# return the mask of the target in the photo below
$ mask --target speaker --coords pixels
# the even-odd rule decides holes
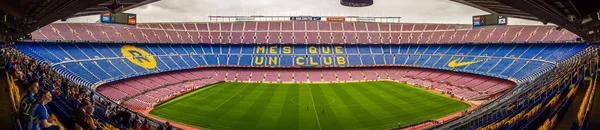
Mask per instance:
[[[122,4],[121,4],[116,0],[113,3],[107,6],[108,11],[112,13],[113,14],[119,13],[124,10],[124,8]]]
[[[340,3],[342,5],[350,7],[364,7],[369,6],[373,4],[373,0],[341,0]]]

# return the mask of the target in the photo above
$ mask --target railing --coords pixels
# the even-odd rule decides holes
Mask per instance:
[[[13,112],[17,113],[19,109],[20,99],[20,91],[18,87],[15,83],[15,81],[13,77],[7,72],[5,73],[7,77],[8,87],[10,99],[11,102],[10,102],[12,106]],[[7,69],[9,68],[4,68]]]
[[[593,101],[595,95],[595,91],[597,83],[597,76],[595,76],[591,82],[587,89],[583,100],[581,106],[580,104],[579,110],[577,114],[577,117],[573,124],[575,125],[573,127],[579,128],[579,130],[581,130],[586,129],[586,125]]]
[[[548,72],[543,74],[531,82],[529,82],[522,84],[510,91],[505,93],[500,97],[490,101],[490,103],[484,105],[471,113],[466,115],[451,122],[437,126],[433,129],[474,129],[487,124],[485,122],[489,123],[498,121],[516,113],[507,112],[496,117],[492,120],[483,117],[487,115],[492,114],[496,114],[497,111],[503,111],[503,107],[510,106],[518,102],[521,97],[525,97],[526,98],[534,94],[539,90],[545,90],[548,85],[559,83],[563,80],[571,80],[571,72],[575,73],[579,73],[579,70],[584,67],[582,63],[596,64],[596,62],[589,62],[592,57],[597,57],[597,50],[590,51],[588,48],[587,51],[578,54],[568,59],[558,62],[557,67],[556,67]],[[536,98],[535,102],[539,102],[548,98]],[[530,108],[533,103],[527,105],[521,108]],[[537,96],[545,96],[543,95],[534,95]]]
[[[14,88],[11,93],[16,95],[11,95],[16,97],[15,98],[17,99],[11,99],[11,102],[15,103],[13,107],[17,110],[18,110],[18,105],[15,105],[21,102],[20,101],[20,97],[18,94],[18,87],[13,83],[14,79],[13,78],[9,78],[9,84],[11,88]],[[154,126],[161,125],[161,126],[165,126],[167,125],[163,123],[154,119],[146,117],[143,115],[135,112],[124,107],[118,107],[120,108],[124,108],[130,113],[136,113],[136,115],[139,115],[145,118]],[[120,104],[111,100],[103,95],[98,93],[95,91],[90,91],[93,93],[106,101],[108,101],[112,104],[116,105]],[[45,72],[47,73],[54,74],[58,74],[58,76],[62,76],[66,78],[67,77],[64,72],[60,72],[56,69],[50,69],[50,72]],[[117,126],[112,124],[117,124],[109,121],[104,124],[109,128],[128,129],[121,126]],[[76,84],[81,85],[85,82],[79,82],[76,80],[71,79],[69,84]],[[40,62],[40,65],[44,65],[51,66],[50,63],[46,62]],[[23,56],[31,58],[31,56],[23,54],[21,52],[16,52],[22,54],[22,57]],[[74,77],[69,77],[72,78]],[[64,115],[67,116],[69,115]],[[103,116],[105,115],[100,115]]]

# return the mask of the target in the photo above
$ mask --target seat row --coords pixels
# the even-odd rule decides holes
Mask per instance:
[[[588,46],[581,44],[537,44],[475,45],[355,45],[236,45],[220,45],[198,44],[191,45],[143,44],[134,46],[123,44],[83,44],[61,43],[23,43],[16,45],[18,49],[37,59],[55,64],[55,67],[64,69],[66,73],[70,73],[91,84],[102,82],[109,82],[126,78],[149,74],[202,67],[218,66],[241,67],[353,67],[376,66],[410,66],[466,72],[508,79],[523,80],[549,68],[553,67],[555,61],[567,58],[584,50]],[[137,50],[142,50],[155,59],[154,66],[147,67],[134,63],[135,58],[129,60],[121,50],[125,47],[133,48]],[[469,64],[457,65],[464,62]]]
[[[32,33],[33,40],[67,40],[113,42],[181,43],[212,43],[216,44],[227,43],[293,43],[297,44],[308,43],[318,44],[337,43],[358,43],[362,44],[379,43],[498,43],[525,42],[532,43],[545,42],[574,41],[578,36],[566,30],[554,30],[555,26],[506,26],[487,28],[472,28],[465,25],[439,24],[408,24],[404,23],[392,24],[385,23],[337,22],[322,22],[292,21],[288,22],[246,22],[224,23],[184,23],[140,24],[136,27],[123,26],[89,23],[53,23]]]
[[[320,83],[355,82],[387,80],[397,81],[427,87],[431,87],[460,96],[466,99],[483,99],[491,95],[497,94],[515,85],[513,82],[496,78],[471,74],[448,71],[437,70],[417,68],[404,68],[384,67],[382,68],[349,68],[339,69],[335,68],[325,69],[261,69],[229,68],[212,70],[215,74],[213,77],[218,80],[233,82],[251,82],[274,83]]]
[[[402,68],[384,67],[382,68],[358,68],[336,69],[262,69],[240,68],[210,68],[171,72],[145,76],[127,79],[102,85],[97,88],[97,91],[113,100],[121,102],[125,105],[138,108],[145,109],[152,107],[161,102],[190,91],[212,84],[223,81],[230,82],[284,83],[328,83],[351,82],[378,81],[384,80],[401,82],[431,88],[466,99],[477,100],[484,99],[508,89],[516,84],[512,82],[496,78],[471,74],[447,71],[417,68]],[[189,80],[199,78],[199,80]]]

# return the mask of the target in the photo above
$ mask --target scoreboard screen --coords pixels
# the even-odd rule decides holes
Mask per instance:
[[[321,19],[321,17],[304,16],[298,16],[296,17],[290,17],[290,20],[296,20],[311,21],[320,21]]]
[[[507,17],[495,15],[482,15],[478,16],[473,16],[473,27],[486,26],[504,25],[507,25]]]
[[[136,14],[122,13],[113,14],[111,13],[102,13],[100,17],[100,21],[103,23],[108,23],[121,24],[132,25],[136,25],[137,21],[137,17]]]

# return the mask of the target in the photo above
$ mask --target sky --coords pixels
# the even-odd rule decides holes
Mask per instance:
[[[156,2],[126,11],[126,13],[136,13],[138,23],[159,22],[205,22],[209,21],[208,16],[230,16],[234,15],[241,16],[259,15],[270,16],[278,15],[289,16],[371,16],[402,17],[401,22],[410,23],[448,23],[471,24],[471,18],[475,15],[483,15],[488,13],[478,9],[448,0],[374,0],[374,5],[367,7],[346,7],[339,4],[340,0],[161,0]],[[532,25],[541,24],[541,22],[525,20],[514,18],[509,18],[508,24],[513,25]],[[99,19],[99,15],[88,16],[68,19],[68,22],[95,22]]]

